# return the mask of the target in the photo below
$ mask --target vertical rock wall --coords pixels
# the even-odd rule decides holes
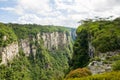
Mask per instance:
[[[0,64],[7,64],[7,62],[13,59],[18,53],[19,52],[18,47],[18,43],[17,42],[15,43],[9,44],[9,45],[5,47],[1,47],[0,50],[1,59],[1,63]]]
[[[46,48],[50,50],[53,49],[58,49],[59,47],[63,47],[68,45],[70,42],[69,36],[66,36],[68,35],[64,32],[54,32],[50,33],[43,33],[40,35],[38,36],[42,38],[40,39],[42,39],[44,43],[43,43]]]
[[[35,56],[36,52],[36,46],[34,45],[30,45],[30,42],[33,41],[33,42],[38,41],[39,44],[43,44],[45,48],[47,48],[49,50],[55,50],[60,48],[61,49],[68,46],[71,40],[70,41],[70,36],[67,35],[66,32],[53,32],[51,33],[39,33],[31,39],[32,38],[22,39],[21,38],[20,42],[18,47],[18,43],[14,43],[10,44],[6,47],[4,48],[0,48],[0,52],[1,58],[2,59],[1,64],[7,64],[7,62],[11,60],[18,54],[19,50],[19,48],[21,48],[27,57],[28,55],[29,57],[30,53],[33,53]],[[43,43],[40,43],[40,40],[43,40]]]

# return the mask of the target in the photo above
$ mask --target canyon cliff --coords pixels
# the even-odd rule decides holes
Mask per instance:
[[[40,80],[38,79],[45,80],[51,79],[55,80],[58,79],[62,79],[67,72],[69,68],[69,62],[72,56],[73,51],[72,50],[72,46],[75,34],[74,35],[75,29],[66,28],[62,27],[62,29],[57,27],[55,27],[55,30],[49,31],[49,29],[51,29],[52,26],[48,27],[44,26],[45,28],[41,27],[40,25],[39,28],[34,25],[35,26],[28,25],[24,25],[28,27],[24,27],[23,25],[18,25],[21,27],[16,27],[16,24],[12,24],[7,27],[8,28],[12,28],[10,29],[13,33],[15,35],[10,38],[9,33],[8,31],[8,34],[3,34],[3,36],[1,38],[3,44],[5,44],[5,41],[9,41],[9,43],[5,45],[1,45],[0,50],[0,57],[1,63],[0,61],[0,66],[5,65],[6,68],[13,69],[14,72],[13,64],[14,62],[14,65],[19,64],[19,58],[23,58],[21,63],[25,64],[24,65],[20,65],[20,67],[24,67],[31,72],[23,75],[31,75],[31,80]],[[6,40],[4,40],[4,36],[6,36]],[[11,40],[11,38],[15,38],[15,40]],[[34,31],[34,29],[36,29],[39,31]],[[25,65],[29,64],[29,67]],[[45,31],[40,31],[42,30],[47,30]],[[36,73],[36,69],[38,69],[38,70]],[[34,77],[37,75],[39,77]],[[74,31],[74,32],[73,33],[70,31]],[[44,29],[46,28],[48,29],[48,30]],[[27,64],[26,61],[23,60],[27,60]],[[17,63],[14,61],[18,61]],[[3,78],[2,78],[0,79],[5,79]],[[32,29],[29,28],[34,28]],[[23,71],[25,71],[24,69]],[[30,74],[32,73],[32,75]],[[14,74],[13,76],[15,76]],[[26,76],[28,77],[30,76]]]

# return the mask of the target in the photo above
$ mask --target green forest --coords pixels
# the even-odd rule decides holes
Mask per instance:
[[[76,31],[77,37],[74,43],[73,49],[74,53],[71,62],[71,69],[70,73],[66,76],[65,80],[119,80],[120,72],[119,73],[120,67],[120,58],[119,56],[120,54],[115,54],[112,56],[111,57],[107,56],[105,57],[107,58],[103,61],[106,65],[107,63],[112,64],[112,71],[103,73],[101,74],[91,75],[90,72],[92,71],[89,71],[88,66],[89,63],[94,60],[96,61],[100,61],[102,60],[100,56],[100,54],[104,55],[104,56],[107,55],[107,52],[111,52],[118,51],[120,48],[120,19],[119,17],[113,20],[109,19],[102,19],[102,18],[95,20],[90,19],[86,20],[83,20],[81,25],[78,27]],[[89,43],[91,43],[95,50],[93,56],[94,57],[90,57],[88,53],[89,47]]]
[[[115,54],[111,56],[106,56],[108,51],[109,52],[119,51],[120,47],[120,19],[118,16],[118,18],[111,20],[113,19],[98,19],[94,20],[90,19],[81,21],[81,22],[80,26],[75,30],[77,35],[75,41],[71,36],[70,31],[76,29],[70,28],[62,27],[59,26],[47,25],[27,24],[14,24],[10,23],[8,24],[0,23],[0,47],[3,48],[9,45],[14,42],[18,42],[19,46],[20,44],[20,40],[29,38],[30,43],[29,47],[33,45],[37,47],[36,50],[36,56],[35,54],[31,52],[30,56],[26,56],[23,50],[19,47],[19,55],[16,56],[12,61],[8,61],[7,65],[1,64],[0,67],[0,79],[3,80],[119,80],[120,72],[120,54]],[[45,47],[43,43],[45,42],[41,39],[42,40],[37,40],[37,36],[35,36],[39,33],[43,34],[44,33],[54,33],[52,32],[64,33],[68,36],[69,36],[71,41],[66,45],[68,46],[61,46],[57,49],[50,50]],[[112,70],[108,72],[105,71],[104,73],[92,75],[92,71],[88,68],[89,63],[93,62],[91,61],[101,61],[105,63],[103,64],[111,64],[111,68]],[[90,42],[93,48],[94,46],[94,52],[92,58],[89,54],[89,46]],[[100,55],[104,55],[105,56],[105,60],[101,59]],[[2,55],[0,55],[0,63],[2,60]],[[32,40],[34,37],[34,41]]]
[[[120,80],[120,0],[0,0],[0,80]]]
[[[31,38],[31,37],[36,39],[35,41],[30,40],[30,45],[34,45],[37,47],[36,51],[36,55],[34,56],[32,52],[30,55],[31,56],[25,56],[25,54],[21,48],[19,48],[19,55],[16,56],[13,60],[8,62],[7,65],[3,65],[5,64],[0,65],[0,80],[62,80],[67,72],[69,71],[69,64],[68,64],[71,57],[73,51],[72,50],[72,42],[69,44],[68,42],[68,46],[64,46],[64,48],[62,47],[58,49],[54,50],[51,51],[44,47],[43,42],[43,40],[37,41],[36,36],[39,33],[50,33],[54,32],[63,33],[63,32],[68,36],[70,36],[69,32],[71,29],[72,28],[68,28],[56,26],[45,26],[33,24],[23,24],[25,25],[19,24],[6,24],[0,23],[0,47],[3,48],[14,42],[18,41],[18,42],[20,46],[20,40],[22,39]],[[2,55],[0,55],[0,62],[2,59]],[[4,37],[6,36],[6,38],[4,41]]]

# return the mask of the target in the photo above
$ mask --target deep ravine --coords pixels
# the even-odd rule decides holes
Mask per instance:
[[[5,25],[1,23],[0,25],[1,29],[0,32],[2,35],[0,36],[0,40],[2,44],[0,44],[0,61],[1,59],[0,66],[0,79],[3,80],[17,80],[15,79],[24,80],[61,80],[63,79],[65,74],[69,71],[69,62],[72,56],[73,50],[73,40],[75,40],[75,29],[68,28],[62,27],[61,28],[56,26],[49,26],[33,25],[29,25],[11,24],[5,24]],[[8,34],[11,32],[13,34]]]

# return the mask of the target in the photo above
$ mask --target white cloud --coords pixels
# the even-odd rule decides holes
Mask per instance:
[[[111,15],[115,16],[115,17],[120,15],[120,0],[17,0],[17,5],[14,7],[13,8],[9,7],[4,8],[0,8],[2,10],[11,11],[15,13],[19,16],[18,18],[18,22],[21,23],[32,23],[43,24],[58,25],[62,25],[67,26],[76,27],[78,21],[82,19],[89,18],[94,18],[95,16],[106,17],[111,16]]]
[[[49,0],[41,0],[43,1],[37,0],[19,0],[18,2],[18,6],[16,7],[18,7],[22,9],[23,9],[24,12],[28,13],[29,12],[37,14],[43,14],[52,10],[51,9],[49,6]]]
[[[9,7],[4,7],[6,8],[2,7],[0,9],[3,10],[10,11],[14,11],[16,9]]]
[[[18,18],[18,22],[21,23],[25,24],[26,23],[37,23],[38,24],[41,19],[37,16],[33,14],[25,14],[25,15]]]

